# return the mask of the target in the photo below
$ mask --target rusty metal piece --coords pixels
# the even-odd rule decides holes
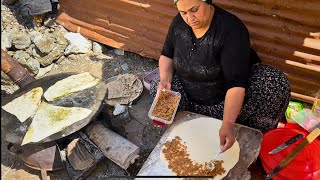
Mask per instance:
[[[8,146],[8,150],[12,153],[19,156],[26,165],[31,168],[39,170],[44,169],[48,171],[53,171],[62,169],[64,167],[61,159],[60,152],[55,142],[48,142],[50,143],[36,144],[30,144],[22,146],[15,144],[10,143],[10,146]]]
[[[60,152],[55,143],[50,143],[46,144],[36,145],[31,145],[27,147],[22,147],[22,149],[23,153],[18,156],[24,161],[26,165],[34,169],[35,169],[39,170],[44,169],[48,171],[53,171],[62,169],[64,167],[61,159]]]
[[[29,72],[24,68],[16,61],[2,49],[1,50],[1,70],[14,80],[15,83],[22,87],[31,82],[37,80],[32,76],[31,76]]]
[[[64,168],[64,167],[60,152],[58,145],[54,142],[50,142],[48,143],[44,143],[39,145],[31,144],[30,144],[23,146],[16,144],[9,143],[8,148],[9,152],[15,155],[18,155],[20,158],[25,164],[27,166],[33,169],[40,170],[41,172],[41,176],[42,180],[46,180],[48,179],[47,175],[47,171],[54,171],[59,170]]]

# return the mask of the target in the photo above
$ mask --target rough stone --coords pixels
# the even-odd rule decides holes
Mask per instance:
[[[19,51],[16,51],[13,57],[14,60],[18,61],[21,65],[25,66],[27,65],[27,61],[30,57],[30,55],[26,52],[21,50],[17,50]]]
[[[2,91],[3,91],[7,94],[11,94],[15,92],[15,91],[19,89],[19,86],[16,84],[14,82],[7,74],[2,71],[1,72],[1,95],[3,94]]]
[[[33,54],[33,49],[36,47],[34,46],[36,45],[32,44],[25,50],[31,57]]]
[[[48,27],[50,27],[48,28],[53,27],[57,25],[55,22],[55,19],[54,19],[50,17],[48,17],[48,18],[44,20],[44,26]]]
[[[44,56],[46,55],[41,52],[40,51],[34,44],[31,44],[26,50],[27,53],[31,56],[35,58],[42,58],[40,57]]]
[[[12,44],[12,38],[11,34],[6,32],[2,32],[1,35],[1,48],[3,49],[7,49],[11,48]]]
[[[32,53],[32,56],[36,58],[40,58],[44,56],[46,55],[42,53],[41,53],[39,49],[36,47],[34,46],[36,45],[34,45]]]
[[[100,54],[95,56],[99,59],[111,60],[114,59],[113,55],[107,54]]]
[[[13,82],[11,78],[5,73],[2,71],[1,72],[1,80],[10,81],[12,81]]]
[[[40,64],[43,66],[47,66],[49,65],[54,61],[58,59],[63,55],[63,51],[59,48],[56,48],[54,49],[47,55],[39,59]]]
[[[68,33],[68,29],[67,31],[63,26],[59,25],[55,28],[54,34],[57,33],[62,33],[60,34],[64,35]]]
[[[63,50],[64,49],[69,45],[68,41],[61,32],[57,34],[56,34],[55,38],[56,36],[56,41],[60,46]]]
[[[51,28],[46,28],[43,32],[43,34],[51,34],[55,31]]]
[[[92,44],[85,38],[79,33],[73,33],[69,32],[71,33],[67,33],[64,37],[68,40],[69,44],[65,50],[64,54],[66,55],[73,54],[80,54],[78,53],[86,54],[92,48]]]
[[[27,65],[26,63],[28,70],[29,70],[34,74],[38,74],[40,68],[40,64],[38,60],[37,62],[37,60],[33,58],[29,58],[27,61]]]
[[[12,43],[15,47],[16,48],[22,50],[23,50],[30,46],[31,42],[30,36],[26,34],[22,33],[17,33],[19,34],[13,34],[13,43]]]
[[[37,78],[37,79],[41,77],[47,73],[51,71],[54,66],[54,63],[52,63],[52,64],[44,68],[39,68],[39,71],[35,78]]]
[[[16,84],[14,82],[9,76],[2,71],[1,72],[1,91],[3,91],[7,94],[11,94],[15,92],[15,91],[19,89],[19,86]],[[2,92],[1,93],[2,95]]]
[[[20,31],[21,32],[26,33],[26,30],[24,26],[20,24],[19,23],[18,27]]]
[[[12,57],[14,56],[15,52],[16,51],[6,51],[8,52],[6,53]]]
[[[56,47],[55,39],[54,39],[50,37],[46,35],[48,34],[44,34],[44,35],[40,37],[41,36],[39,36],[34,39],[34,43],[36,46],[40,51],[41,52],[45,54],[47,54],[52,51],[54,47]]]
[[[61,56],[56,62],[56,64],[60,64],[66,59],[65,56]]]
[[[103,49],[102,51],[103,48],[102,45],[101,45],[98,43],[93,41],[93,45],[92,43],[93,47],[92,46],[93,51],[93,54],[96,55],[102,54]]]
[[[129,67],[127,63],[123,64],[122,63],[121,68],[125,71],[126,71],[130,68]]]
[[[89,56],[86,54],[72,54],[67,57],[69,61],[69,62],[73,63],[82,61],[88,59]]]
[[[114,49],[114,53],[117,55],[122,56],[124,55],[124,50],[120,49]]]
[[[42,37],[42,33],[41,33],[37,31],[32,31],[29,33],[31,41],[34,43],[34,40]]]
[[[56,38],[57,38],[55,34],[52,33],[54,32],[49,32],[51,33],[44,33],[43,36],[47,38],[51,38],[52,39],[56,42]]]
[[[17,26],[13,26],[9,25],[11,26],[6,26],[5,30],[6,32],[10,32],[11,34],[15,34],[19,33],[19,28]]]

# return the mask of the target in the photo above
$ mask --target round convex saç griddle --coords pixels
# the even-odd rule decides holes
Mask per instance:
[[[95,116],[99,114],[103,107],[107,92],[107,88],[104,82],[100,81],[98,85],[66,96],[62,98],[55,101],[49,102],[42,96],[42,100],[50,104],[59,106],[68,107],[79,107],[86,108],[92,110],[88,117],[75,123],[71,125],[65,129],[46,138],[39,142],[35,143],[36,144],[57,140],[76,132],[87,125]],[[13,115],[5,111],[1,107],[1,138],[9,142],[16,144],[21,144],[30,124],[31,124],[33,116],[29,118],[24,122],[22,123]],[[32,89],[38,87],[42,87],[44,92],[51,86],[55,84],[56,82],[75,74],[76,73],[64,73],[60,74],[49,76],[39,79],[26,85],[15,92],[7,98],[1,98],[1,106],[3,106],[26,93]]]

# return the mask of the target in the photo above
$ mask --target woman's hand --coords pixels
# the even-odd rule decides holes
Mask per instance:
[[[160,91],[164,89],[169,90],[171,90],[171,83],[166,81],[160,81],[158,85],[158,86],[157,90]]]
[[[172,59],[165,56],[161,55],[159,61],[159,65],[160,81],[158,85],[158,86],[157,90],[160,91],[164,89],[169,90],[171,90],[171,85],[174,68],[173,70],[173,61]]]
[[[220,141],[220,147],[222,153],[230,148],[231,148],[235,141],[234,125],[233,123],[223,122],[223,123],[219,131]]]
[[[230,148],[234,144],[235,140],[234,124],[239,114],[244,100],[245,92],[245,88],[239,87],[234,87],[230,89],[229,89],[226,94],[224,107],[223,122],[221,127],[219,131],[220,141],[221,151],[223,152]]]

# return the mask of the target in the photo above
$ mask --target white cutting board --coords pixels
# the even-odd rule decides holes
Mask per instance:
[[[219,140],[219,130],[223,121],[213,118],[200,117],[186,122],[181,123],[174,127],[168,129],[162,137],[159,142],[138,174],[138,176],[156,176],[165,175],[170,176],[175,174],[171,170],[167,168],[167,163],[162,153],[161,153],[163,145],[167,140],[175,139],[175,136],[179,136],[186,144],[192,160],[199,163],[203,163],[208,162],[213,159],[215,155],[219,150],[220,143]],[[239,144],[237,141],[230,149],[223,153],[219,155],[218,160],[224,159],[224,169],[230,169],[238,162],[239,158]],[[220,179],[223,177],[217,175],[215,179]]]

